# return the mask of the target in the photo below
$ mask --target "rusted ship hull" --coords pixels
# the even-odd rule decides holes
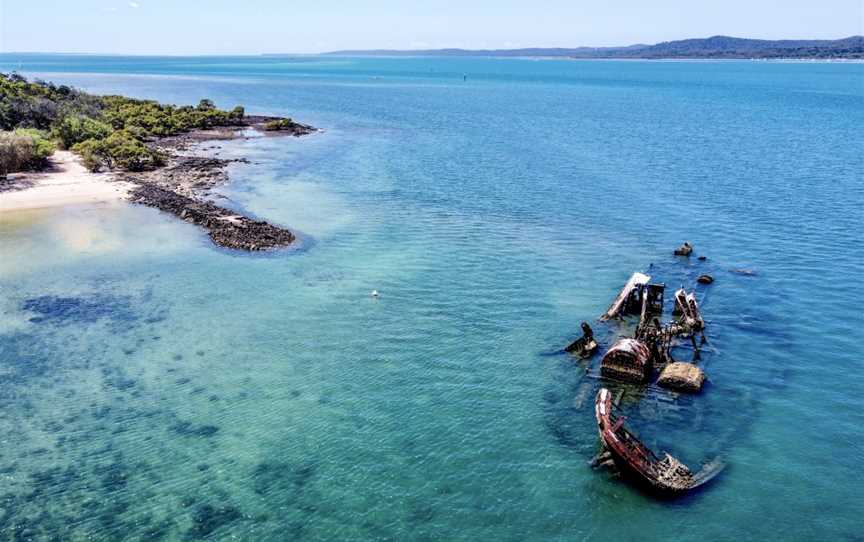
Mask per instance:
[[[595,402],[595,412],[601,442],[610,455],[613,462],[623,475],[634,482],[655,493],[671,495],[679,494],[693,489],[709,481],[722,470],[722,463],[711,463],[694,476],[688,467],[667,453],[660,458],[624,427],[624,418],[620,418],[613,414],[612,394],[605,387],[598,392]]]
[[[630,338],[623,338],[616,342],[605,354],[601,362],[601,374],[605,377],[630,382],[645,382],[651,374],[652,366],[650,349],[641,341]]]

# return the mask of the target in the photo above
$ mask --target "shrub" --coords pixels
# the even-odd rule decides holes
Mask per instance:
[[[92,118],[76,116],[67,116],[54,126],[51,134],[59,140],[63,148],[69,149],[78,143],[90,139],[103,139],[109,136],[113,130],[112,126],[106,123]]]
[[[149,147],[125,131],[117,131],[104,140],[113,162],[112,166],[131,171],[141,171],[153,168],[164,164],[165,158],[163,154]]]
[[[141,171],[150,169],[164,164],[165,156],[160,152],[150,148],[125,130],[114,131],[109,137],[102,139],[89,139],[74,146],[72,150],[80,155],[85,166],[90,170],[95,172],[104,167],[111,169],[117,168],[132,171]]]
[[[24,168],[24,166],[32,154],[32,148],[33,144],[31,139],[24,136],[20,136],[10,132],[0,132],[0,179],[5,178],[8,173],[19,171]]]
[[[242,120],[245,116],[245,111],[244,107],[240,106],[235,106],[228,115],[231,120],[238,121]]]
[[[286,118],[269,121],[264,125],[264,129],[268,131],[277,131],[289,129],[293,129],[295,125],[294,121],[289,118]]]
[[[48,138],[44,132],[34,129],[17,129],[14,133],[19,136],[30,137],[33,146],[32,155],[28,164],[28,168],[40,168],[45,165],[47,158],[51,156],[56,149],[56,145],[52,140]]]
[[[0,132],[0,178],[5,178],[8,173],[41,168],[45,163],[47,159],[55,150],[53,143],[44,136],[44,134],[34,129],[20,129],[13,132]]]
[[[96,172],[104,166],[110,167],[109,164],[110,157],[107,151],[107,147],[104,140],[90,139],[75,144],[71,150],[80,156],[85,167],[92,172]]]

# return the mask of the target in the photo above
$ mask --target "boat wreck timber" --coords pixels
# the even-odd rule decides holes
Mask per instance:
[[[576,355],[581,358],[584,359],[590,358],[598,350],[598,344],[593,336],[593,331],[587,322],[584,322],[580,325],[583,331],[583,335],[565,347],[565,352]]]
[[[723,469],[723,464],[717,461],[711,462],[695,475],[688,466],[665,451],[660,458],[646,446],[624,426],[625,418],[616,416],[613,412],[612,393],[603,387],[597,394],[595,402],[595,412],[600,439],[605,451],[597,463],[604,464],[611,461],[623,475],[627,476],[649,490],[663,494],[679,494],[701,486],[715,477]]]
[[[600,321],[604,321],[619,317],[628,313],[634,313],[641,309],[642,292],[644,288],[651,280],[651,276],[639,272],[635,272],[624,286],[605,313],[600,317]]]
[[[675,292],[675,310],[676,320],[664,325],[659,321],[663,311],[665,285],[661,283],[650,283],[651,277],[646,274],[635,272],[600,319],[606,320],[632,314],[639,314],[639,321],[634,336],[619,339],[604,355],[601,362],[601,374],[605,377],[627,382],[645,382],[649,380],[655,366],[660,368],[674,362],[670,353],[675,337],[689,337],[698,360],[699,348],[694,335],[701,332],[703,343],[705,325],[694,292],[688,293],[682,288]],[[670,382],[674,388],[679,380],[671,379]],[[701,389],[701,381],[697,387]]]
[[[649,379],[652,369],[652,357],[650,349],[645,343],[633,338],[621,338],[606,352],[601,363],[601,374],[605,377],[631,382],[643,382]]]

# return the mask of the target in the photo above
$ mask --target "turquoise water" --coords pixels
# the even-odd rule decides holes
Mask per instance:
[[[864,436],[861,309],[856,295],[864,251],[860,238],[864,215],[864,64],[718,62],[582,62],[477,59],[219,58],[190,59],[3,55],[0,66],[101,93],[121,93],[184,104],[209,96],[221,106],[245,105],[248,112],[290,115],[326,131],[303,139],[259,138],[218,144],[220,156],[248,156],[253,163],[234,165],[221,201],[302,232],[301,250],[254,257],[216,249],[201,230],[148,208],[117,204],[0,214],[0,539],[481,540],[803,540],[860,538],[860,486]],[[600,384],[582,364],[556,352],[577,334],[580,321],[597,317],[633,270],[649,271],[673,288],[709,271],[717,282],[696,288],[708,323],[709,345],[702,362],[710,381],[700,396],[679,396],[654,389],[628,388],[622,408],[645,441],[696,466],[719,455],[729,466],[705,491],[674,501],[657,501],[588,464],[598,448],[591,401]],[[676,261],[670,251],[686,238],[708,261]],[[609,340],[626,329],[596,325],[597,335]]]

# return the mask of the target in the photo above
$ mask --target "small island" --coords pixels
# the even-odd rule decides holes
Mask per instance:
[[[296,122],[289,118],[247,115],[242,105],[226,110],[219,109],[211,100],[203,99],[195,106],[178,106],[114,95],[96,96],[71,87],[37,80],[31,81],[17,74],[0,75],[0,192],[27,189],[51,174],[73,176],[95,189],[91,194],[121,195],[131,202],[157,208],[204,228],[216,244],[227,248],[252,251],[284,247],[294,242],[296,236],[286,228],[250,218],[215,204],[206,197],[210,188],[227,181],[226,167],[232,162],[245,160],[226,160],[194,153],[195,144],[205,141],[240,138],[248,130],[256,130],[268,135],[301,136],[316,132],[316,128]],[[45,172],[11,179],[10,174],[21,172]]]

